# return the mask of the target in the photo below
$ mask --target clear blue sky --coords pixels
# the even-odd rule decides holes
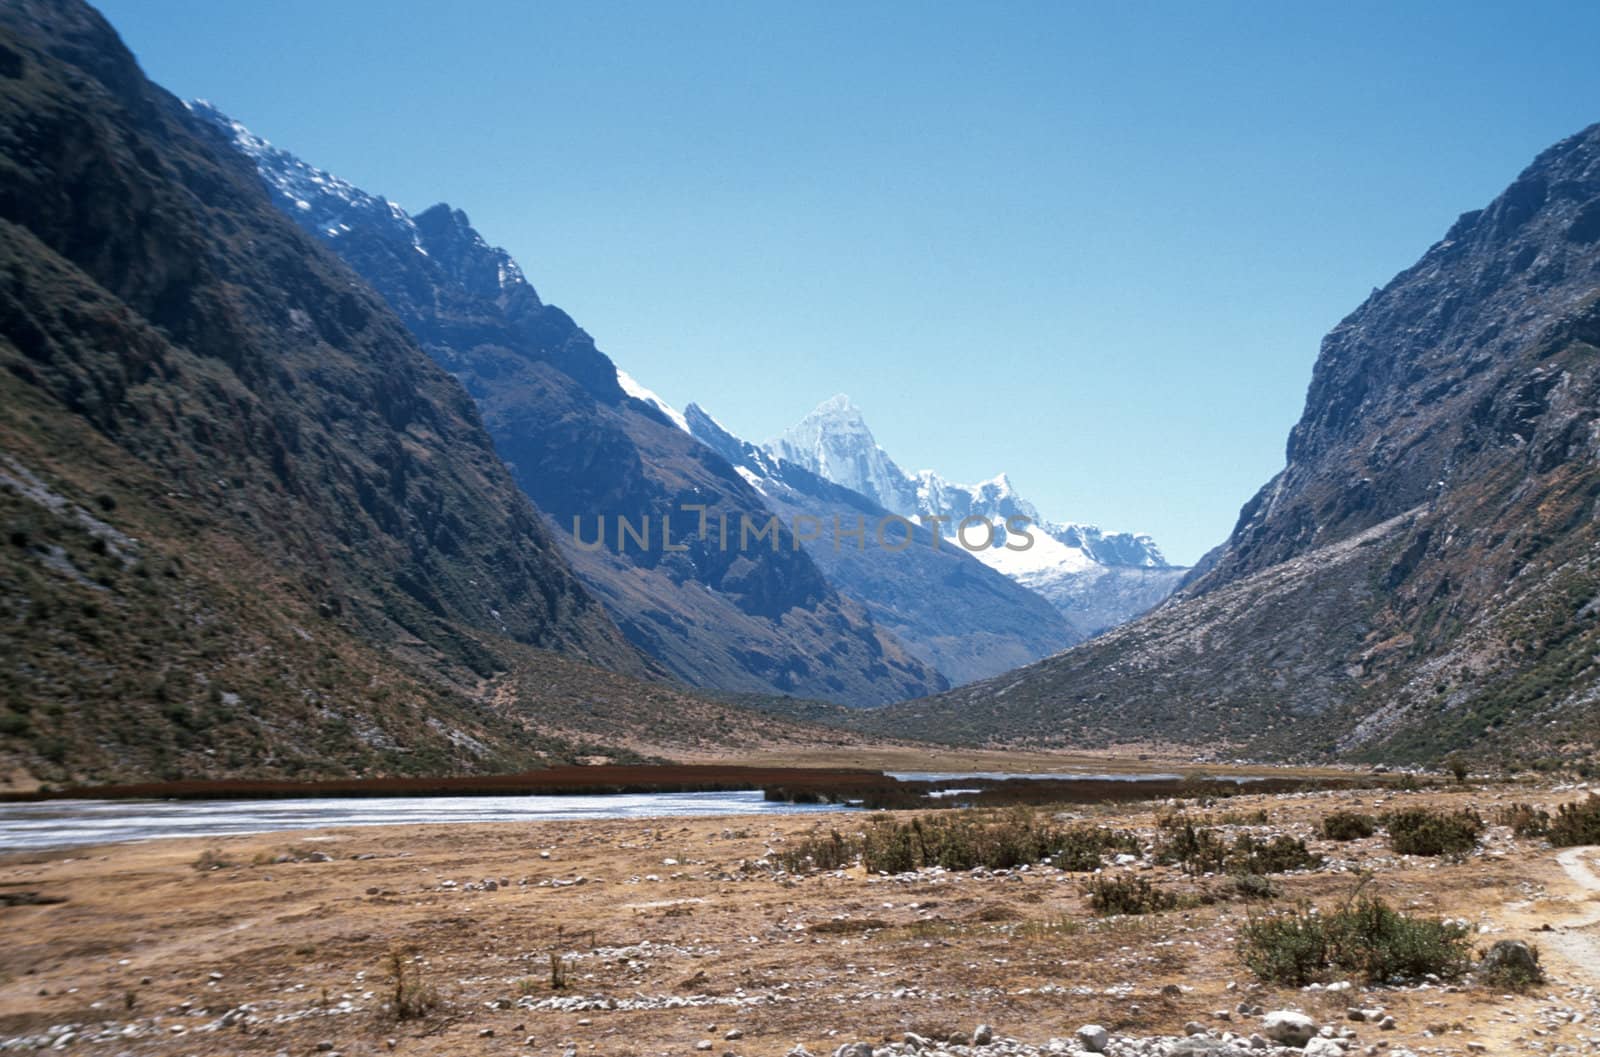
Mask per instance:
[[[1600,118],[1600,4],[1161,4],[604,3],[116,0],[101,5],[154,78],[184,97],[208,97],[272,142],[414,211],[446,199],[517,257],[546,300],[564,306],[621,365],[677,406],[694,399],[747,439],[765,440],[833,392],[849,392],[900,464],[973,481],[1003,470],[1050,515],[1154,533],[1173,559],[1191,561],[1228,533],[1240,506],[1282,463],[1286,431],[1298,416],[1321,334],[1440,236],[1459,213],[1486,204],[1542,148]]]

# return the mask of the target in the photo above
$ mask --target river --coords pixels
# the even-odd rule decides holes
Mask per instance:
[[[300,829],[374,825],[655,818],[847,811],[838,805],[767,802],[760,791],[731,792],[534,796],[459,796],[285,799],[272,800],[70,801],[0,804],[0,851],[53,848],[172,837],[206,837]]]

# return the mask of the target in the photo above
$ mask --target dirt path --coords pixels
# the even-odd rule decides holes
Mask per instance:
[[[1600,933],[1595,929],[1600,923],[1600,877],[1589,861],[1600,854],[1600,847],[1585,846],[1565,850],[1558,854],[1557,861],[1565,873],[1584,893],[1574,901],[1582,911],[1575,916],[1554,926],[1555,931],[1540,934],[1540,943],[1561,956],[1576,974],[1589,984],[1600,982]]]

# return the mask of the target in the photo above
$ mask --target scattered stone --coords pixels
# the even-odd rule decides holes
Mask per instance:
[[[994,1035],[992,1026],[985,1024],[979,1024],[974,1030],[972,1034],[972,1044],[976,1046],[985,1046],[993,1041]]]

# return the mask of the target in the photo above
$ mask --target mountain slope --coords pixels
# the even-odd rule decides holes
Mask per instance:
[[[822,403],[788,431],[765,446],[770,455],[871,498],[892,513],[912,519],[944,518],[939,531],[955,542],[962,519],[979,517],[997,529],[992,547],[983,548],[981,530],[975,521],[969,531],[979,549],[970,551],[981,561],[1051,602],[1066,619],[1073,638],[1083,640],[1130,619],[1162,601],[1186,577],[1188,569],[1169,565],[1150,536],[1127,533],[1106,534],[1093,525],[1051,522],[1015,491],[1005,473],[975,486],[950,483],[929,469],[910,476],[876,442],[859,409],[842,393]],[[1004,526],[1014,516],[1030,525],[1031,544],[1024,549],[1007,548]]]
[[[653,673],[581,584],[497,455],[468,394],[424,354],[379,298],[273,208],[253,170],[173,97],[150,84],[102,17],[80,3],[19,0],[0,7],[0,589],[0,630],[8,662],[0,672],[0,782],[518,770],[615,750],[594,742],[581,717],[599,708],[619,743],[684,744],[724,724],[751,734],[743,713],[589,666]]]
[[[742,546],[741,524],[763,528],[771,517],[760,495],[719,456],[677,427],[657,407],[625,393],[614,365],[563,311],[543,303],[513,260],[484,241],[461,212],[440,204],[414,217],[266,143],[212,108],[196,103],[196,113],[253,160],[281,211],[324,242],[380,293],[433,358],[466,386],[518,484],[550,519],[570,562],[630,640],[690,685],[735,692],[784,694],[856,705],[879,704],[944,688],[946,681],[875,624],[860,606],[836,591],[784,525],[773,538]],[[725,517],[733,527],[727,546],[715,528]],[[623,538],[619,517],[646,539]],[[579,546],[599,540],[604,521],[604,547]]]
[[[691,403],[683,412],[684,425],[695,437],[723,456],[788,524],[814,528],[817,537],[804,544],[830,581],[865,607],[876,623],[894,634],[917,656],[957,685],[1018,667],[1057,651],[1078,640],[1059,613],[1042,598],[985,565],[957,545],[935,538],[926,526],[915,526],[908,545],[900,546],[904,529],[895,525],[880,543],[876,532],[891,513],[861,493],[822,478],[728,432],[700,407]]]
[[[1149,737],[1262,752],[1426,759],[1461,750],[1527,760],[1587,755],[1600,735],[1600,532],[1600,125],[1543,152],[1490,207],[1464,215],[1419,261],[1350,315],[1323,341],[1302,419],[1289,437],[1286,467],[1247,504],[1231,537],[1177,597],[1142,620],[1027,670],[878,717],[897,729],[954,730],[1028,740],[1128,741]]]

